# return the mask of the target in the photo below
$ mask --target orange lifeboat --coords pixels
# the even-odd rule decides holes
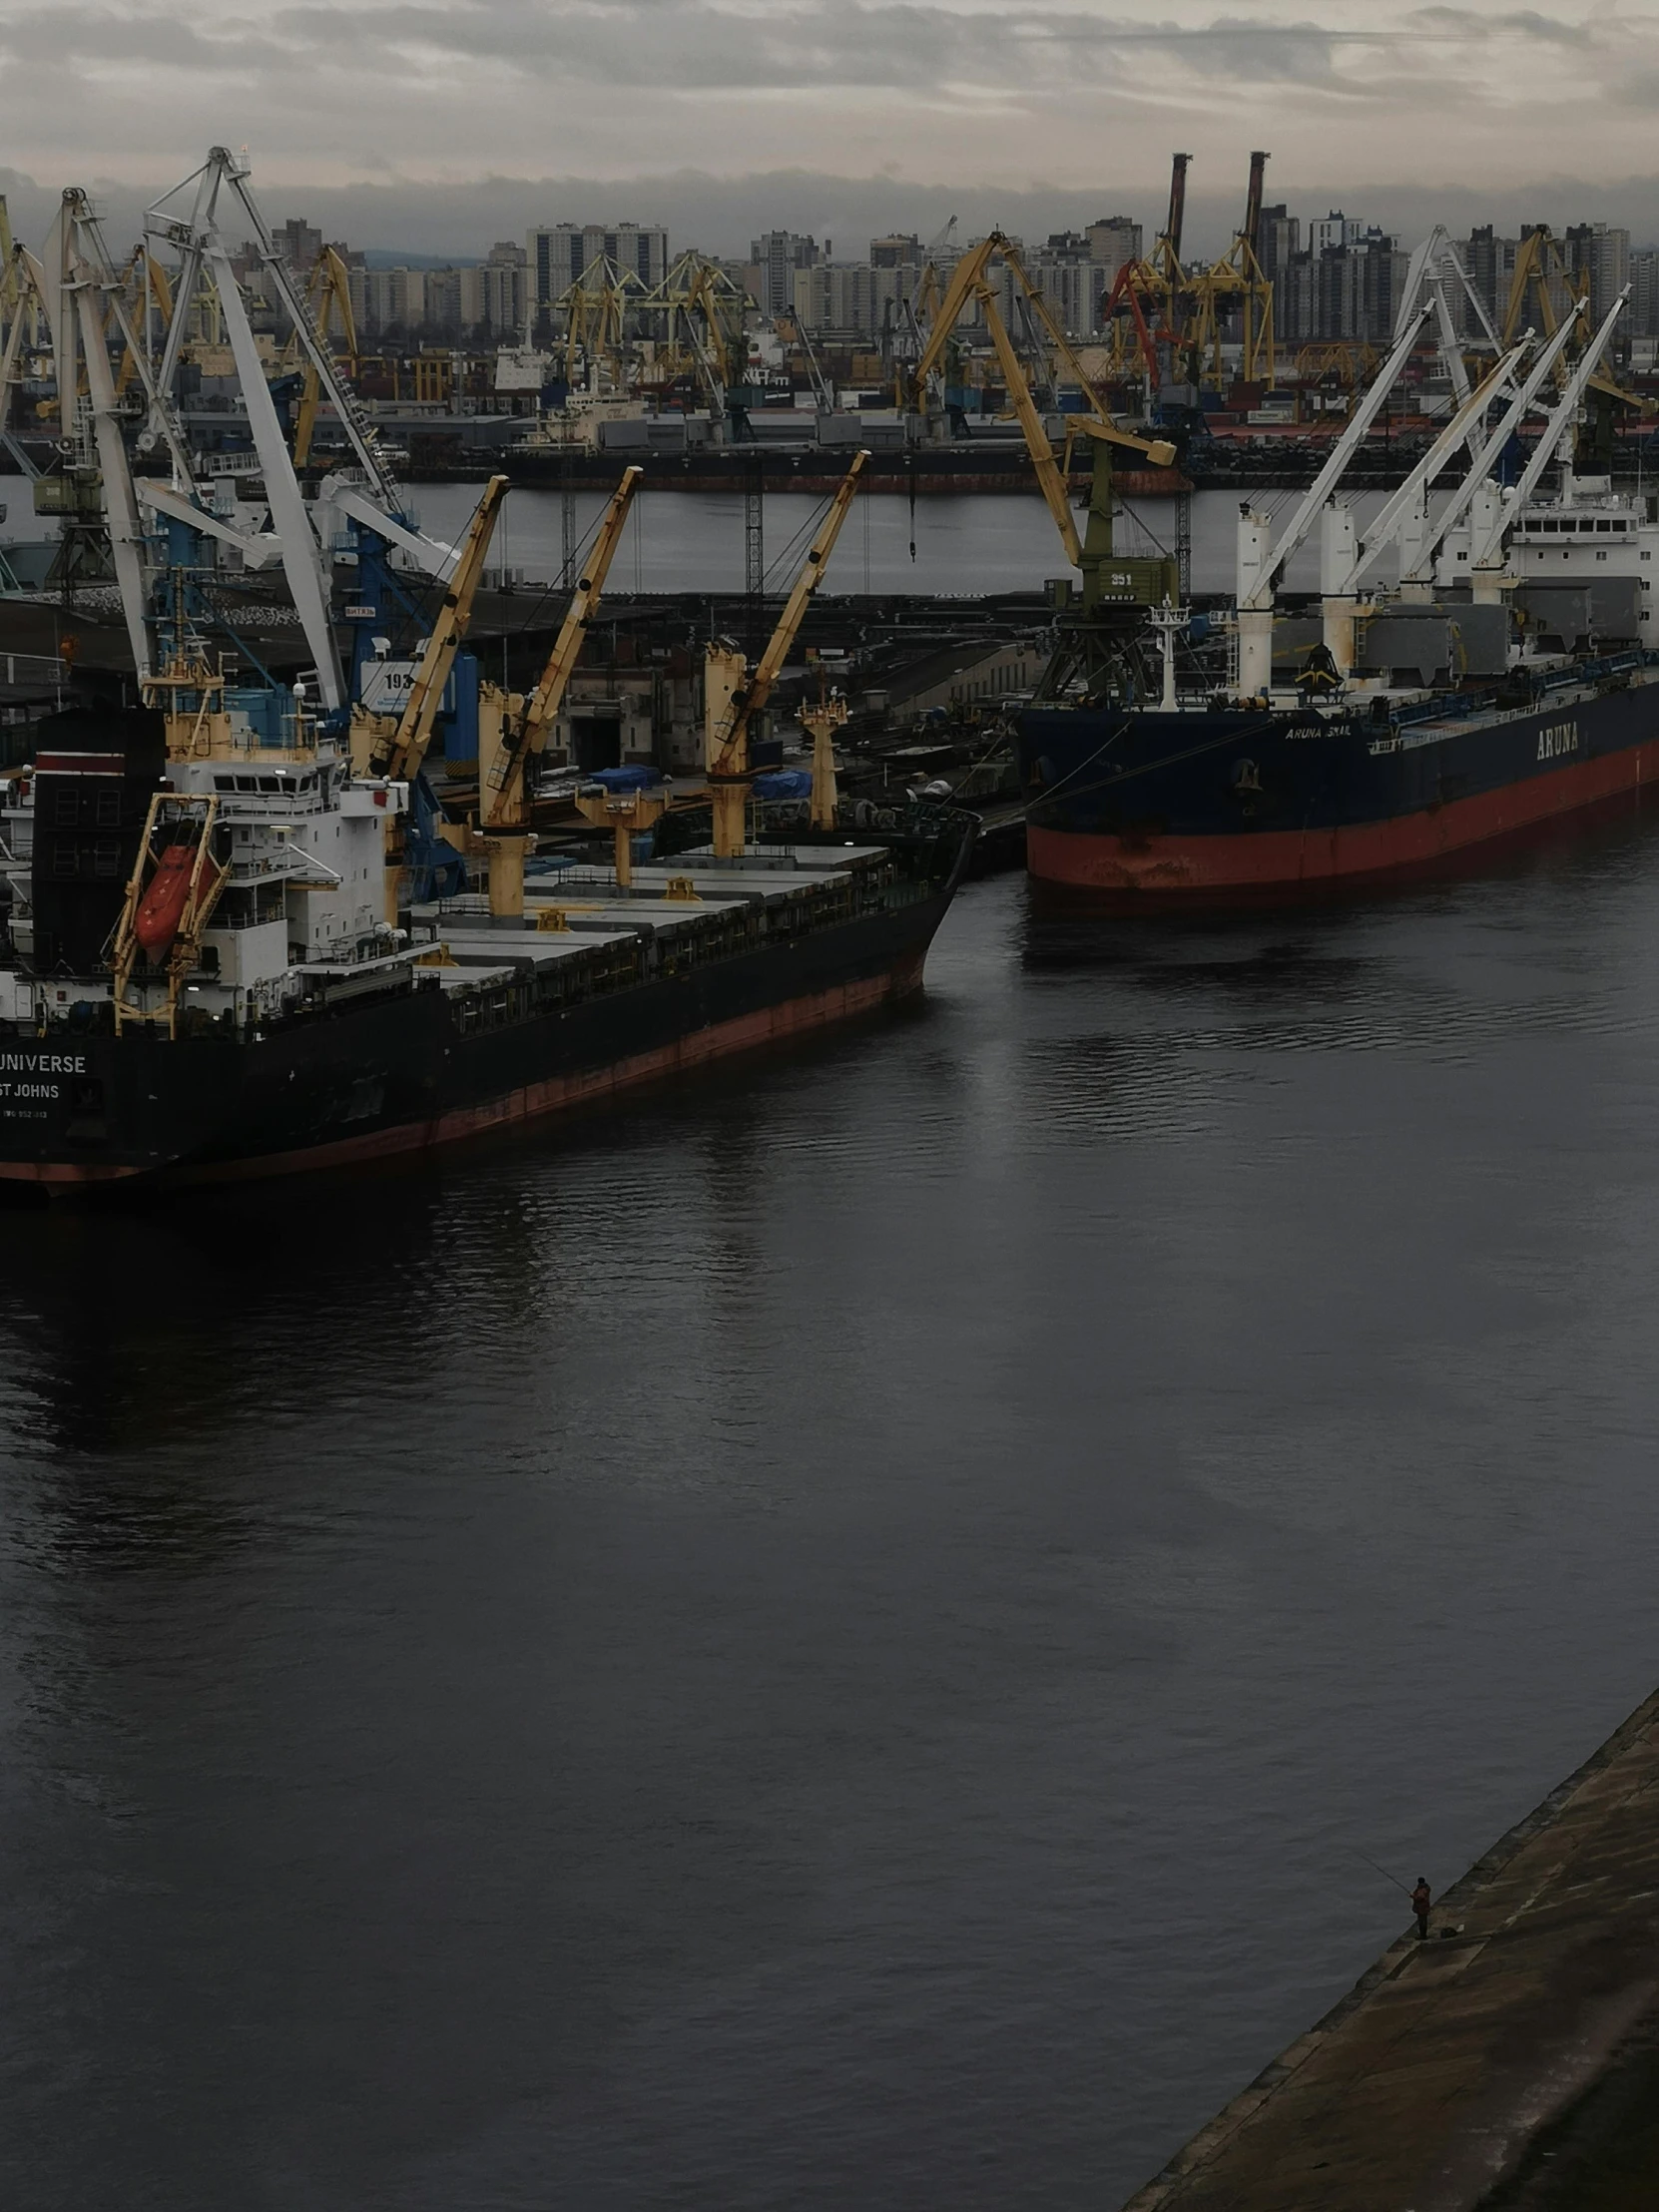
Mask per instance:
[[[159,960],[171,946],[178,933],[189,896],[193,868],[199,849],[196,844],[175,843],[165,847],[159,856],[155,872],[140,901],[133,928],[140,944],[151,960]]]

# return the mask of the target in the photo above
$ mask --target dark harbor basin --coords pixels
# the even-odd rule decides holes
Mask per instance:
[[[1301,913],[1152,922],[1046,917],[1015,877],[961,891],[910,1006],[543,1136],[269,1189],[175,1194],[128,1213],[7,1216],[0,1286],[0,2140],[10,2199],[34,2212],[696,2207],[1098,2207],[1118,2202],[1335,1998],[1401,1928],[1404,1902],[1367,1862],[1441,1886],[1548,1792],[1658,1681],[1652,1326],[1659,1286],[1659,818],[1637,814],[1473,879]]]

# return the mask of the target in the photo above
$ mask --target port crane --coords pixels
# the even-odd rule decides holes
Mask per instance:
[[[1119,428],[1108,413],[1038,288],[1027,276],[1015,245],[995,230],[957,264],[910,379],[912,405],[918,413],[926,410],[929,380],[937,369],[955,324],[972,307],[977,309],[987,329],[1044,498],[1073,567],[1084,567],[1084,551],[1071,510],[1067,484],[1002,312],[988,272],[993,261],[1000,258],[1085,401],[1087,414],[1074,420],[1094,442],[1097,457],[1111,446],[1132,450],[1159,467],[1173,463],[1175,449],[1166,441],[1145,439]]]
[[[1113,452],[1130,451],[1157,468],[1173,465],[1176,449],[1166,440],[1145,438],[1120,428],[1110,415],[1009,241],[994,232],[959,263],[912,375],[912,399],[918,410],[925,404],[927,385],[957,318],[975,303],[986,323],[1041,491],[1070,564],[1080,572],[1081,596],[1074,608],[1067,579],[1061,604],[1062,644],[1049,671],[1049,683],[1090,682],[1102,663],[1122,659],[1124,618],[1131,611],[1175,601],[1180,588],[1174,560],[1120,556],[1114,542],[1116,503],[1112,471]],[[1006,261],[1013,278],[1083,396],[1086,411],[1066,416],[1067,436],[1058,457],[986,273],[994,256]],[[1071,458],[1077,439],[1086,439],[1092,451],[1090,498],[1084,532],[1080,535],[1069,497]]]
[[[1267,152],[1251,153],[1244,221],[1225,256],[1190,279],[1194,312],[1179,344],[1198,368],[1194,381],[1211,380],[1218,389],[1224,381],[1223,330],[1235,307],[1240,315],[1242,379],[1248,383],[1263,382],[1271,387],[1276,381],[1273,286],[1260,262],[1260,240]]]
[[[692,249],[678,257],[659,285],[635,298],[634,311],[641,323],[649,319],[661,326],[656,362],[661,377],[695,376],[704,385],[712,418],[739,430],[748,420],[741,392],[747,369],[747,341],[743,325],[748,296],[720,266]]]
[[[810,601],[819,586],[869,457],[866,450],[857,450],[802,563],[791,592],[763,654],[752,671],[746,654],[730,639],[711,640],[705,663],[705,758],[712,813],[714,851],[722,859],[740,858],[745,850],[747,804],[756,772],[750,762],[749,741],[753,720],[765,708],[787,660]]]
[[[325,245],[313,266],[305,284],[305,297],[315,331],[327,345],[330,341],[332,326],[337,325],[343,349],[345,375],[355,377],[360,353],[346,266],[335,248]],[[322,380],[315,360],[305,353],[302,369],[302,386],[293,429],[293,459],[297,469],[307,468],[322,394]],[[296,326],[285,350],[285,365],[293,366],[295,354],[305,351]]]
[[[1184,152],[1174,153],[1166,221],[1150,257],[1130,261],[1120,270],[1101,307],[1101,320],[1108,336],[1113,369],[1125,373],[1136,354],[1141,362],[1149,414],[1162,384],[1173,379],[1178,358],[1191,349],[1187,327],[1193,282],[1182,263],[1187,172],[1193,157]]]
[[[647,287],[635,273],[621,270],[606,256],[597,257],[553,303],[565,318],[565,378],[568,388],[577,387],[579,362],[589,390],[597,395],[609,385],[610,391],[621,392],[627,381],[625,346],[631,306],[646,295]]]

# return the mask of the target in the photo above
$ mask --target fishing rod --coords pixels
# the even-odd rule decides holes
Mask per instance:
[[[1366,1854],[1357,1850],[1357,1847],[1349,1847],[1369,1866],[1408,1897],[1414,1895],[1410,1890]]]

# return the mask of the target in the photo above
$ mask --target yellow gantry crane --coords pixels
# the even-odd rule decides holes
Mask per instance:
[[[1251,160],[1244,222],[1227,255],[1193,278],[1193,317],[1183,344],[1198,367],[1200,380],[1207,378],[1220,388],[1225,378],[1222,348],[1225,323],[1235,304],[1240,312],[1242,349],[1241,376],[1246,382],[1276,383],[1273,287],[1259,261],[1260,237],[1267,152],[1254,151]]]
[[[566,317],[565,372],[567,386],[576,387],[578,358],[586,371],[591,389],[621,393],[629,382],[625,346],[631,304],[646,296],[647,288],[639,276],[602,256],[597,258],[553,303]]]
[[[749,296],[720,266],[692,249],[679,256],[658,286],[634,299],[635,318],[658,326],[654,368],[657,380],[686,376],[702,381],[715,417],[726,415],[731,387],[743,385],[747,366],[745,320]]]
[[[809,602],[816,591],[853,499],[869,453],[859,449],[830,501],[828,514],[806,555],[793,588],[761,660],[751,672],[746,654],[730,640],[713,640],[708,647],[705,665],[705,756],[712,811],[714,847],[717,858],[739,858],[745,850],[747,804],[755,773],[749,759],[749,733],[753,718],[765,708],[794,643]]]

